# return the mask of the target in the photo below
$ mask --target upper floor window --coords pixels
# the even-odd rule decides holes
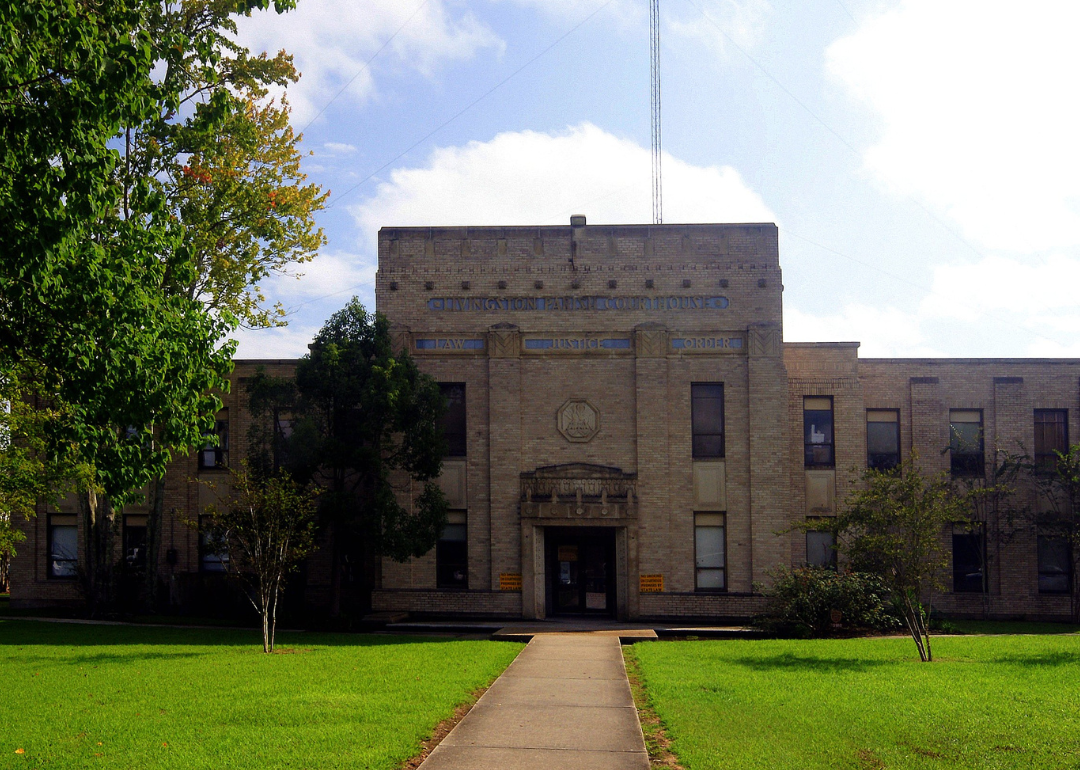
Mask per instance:
[[[215,469],[228,467],[229,421],[226,413],[225,417],[216,419],[214,433],[217,441],[209,441],[199,453],[199,469]]]
[[[833,422],[833,398],[829,397],[805,397],[803,406],[804,426],[804,458],[806,467],[835,467]]]
[[[289,440],[293,432],[293,422],[291,409],[275,409],[274,419],[273,454],[274,466],[276,470],[287,464],[289,460],[288,455]]]
[[[467,431],[465,383],[440,383],[440,391],[448,403],[447,410],[439,421],[447,446],[447,457],[462,457],[467,455]]]
[[[58,514],[51,514],[48,521],[48,545],[49,551],[48,576],[56,578],[73,578],[77,576],[78,558],[78,532],[77,519],[76,515]]]
[[[867,466],[872,469],[885,471],[898,467],[900,459],[899,411],[895,410],[868,409],[866,413],[867,423]]]
[[[723,385],[718,383],[696,383],[691,385],[692,457],[697,458],[723,458],[725,453],[724,432]]]
[[[962,410],[952,409],[950,413],[950,440],[951,472],[954,477],[967,476],[983,476],[985,466],[983,436],[983,414],[981,410]]]
[[[1035,463],[1038,470],[1052,471],[1056,466],[1058,457],[1057,453],[1065,453],[1068,449],[1067,410],[1053,409],[1035,409],[1034,414],[1035,427],[1034,446]]]
[[[834,532],[828,528],[819,530],[806,530],[806,565],[833,569],[837,569],[837,559],[836,540]],[[823,520],[820,524],[826,524]]]

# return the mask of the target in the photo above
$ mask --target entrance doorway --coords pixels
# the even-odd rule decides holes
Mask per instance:
[[[570,615],[614,616],[616,608],[615,577],[615,532],[613,528],[577,527],[573,528],[546,528],[545,535],[547,586],[547,616]]]

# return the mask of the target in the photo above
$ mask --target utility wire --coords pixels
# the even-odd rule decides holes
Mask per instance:
[[[344,198],[358,189],[373,178],[462,116],[466,112],[489,96],[547,53],[589,21],[615,0],[607,0],[604,3],[542,50],[492,87],[396,156],[378,168],[359,182],[334,198],[323,210],[331,209]]]

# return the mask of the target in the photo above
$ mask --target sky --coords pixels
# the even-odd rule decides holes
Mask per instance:
[[[786,341],[859,341],[861,357],[1080,357],[1080,137],[1075,77],[1080,68],[1080,4],[1072,0],[810,0],[660,0],[664,222],[776,222],[784,277],[784,333]],[[296,129],[303,131],[304,171],[332,195],[318,218],[328,242],[315,261],[262,285],[266,295],[289,310],[287,328],[238,331],[238,358],[298,358],[326,319],[354,296],[373,309],[377,232],[381,226],[569,224],[570,214],[585,214],[590,224],[649,223],[651,215],[648,0],[298,0],[298,8],[281,16],[269,10],[240,20],[239,40],[254,51],[291,52],[302,78],[286,91]]]

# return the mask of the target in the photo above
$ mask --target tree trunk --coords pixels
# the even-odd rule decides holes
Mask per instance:
[[[335,618],[340,617],[341,603],[343,557],[342,559],[343,543],[336,522],[330,527],[331,547],[331,572],[330,617]]]
[[[158,603],[157,597],[159,578],[161,534],[163,516],[165,479],[164,475],[151,481],[149,492],[146,540],[145,574],[145,602],[147,611],[153,613],[157,608]]]
[[[96,616],[110,606],[112,599],[113,567],[113,540],[117,514],[107,498],[91,490],[80,494],[80,505],[83,513],[85,538],[84,581],[87,599],[91,616]]]

